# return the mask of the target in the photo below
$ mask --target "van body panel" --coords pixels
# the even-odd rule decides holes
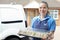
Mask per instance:
[[[26,18],[25,17],[25,13],[22,5],[16,5],[4,4],[0,4],[0,40],[3,39],[8,36],[13,35],[18,35],[19,30],[23,30],[26,29],[25,24]]]

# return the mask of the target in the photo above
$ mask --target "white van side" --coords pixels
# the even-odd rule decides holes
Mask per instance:
[[[26,27],[25,23],[26,19],[25,17],[25,13],[23,9],[23,6],[21,5],[16,5],[4,4],[0,4],[0,40],[3,40],[7,38],[8,37],[12,37],[9,39],[16,40],[13,38],[17,38],[15,39],[19,40],[19,36],[20,37],[18,34],[19,30],[23,30],[26,29],[25,25]]]

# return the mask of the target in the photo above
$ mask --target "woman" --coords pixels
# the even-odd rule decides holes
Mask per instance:
[[[47,14],[49,14],[48,10],[49,8],[47,2],[42,1],[40,4],[39,9],[39,16],[34,17],[32,21],[32,26],[31,24],[33,30],[34,29],[39,29],[39,31],[46,32],[50,32],[48,35],[50,36],[45,40],[48,40],[53,39],[51,37],[54,33],[55,32],[56,24],[54,19]],[[33,38],[33,40],[40,40],[45,38]],[[49,37],[50,37],[50,38],[49,39]]]

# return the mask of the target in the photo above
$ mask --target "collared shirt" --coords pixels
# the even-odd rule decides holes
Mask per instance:
[[[50,32],[51,31],[55,31],[56,25],[55,20],[51,17],[48,15],[47,15],[43,18],[45,19],[41,21],[39,16],[34,17],[32,21],[32,25],[31,23],[32,29],[34,29],[36,32],[36,30],[39,31],[44,31],[42,32],[46,31]]]

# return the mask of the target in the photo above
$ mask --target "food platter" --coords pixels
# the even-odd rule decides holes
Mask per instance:
[[[26,36],[34,37],[41,38],[47,38],[48,36],[48,32],[39,32],[28,29],[24,30],[20,30],[18,34]]]

